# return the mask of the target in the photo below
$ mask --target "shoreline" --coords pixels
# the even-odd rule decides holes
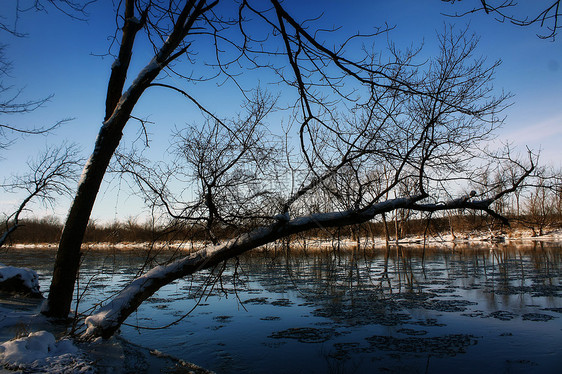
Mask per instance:
[[[483,231],[463,232],[453,236],[449,234],[429,236],[410,236],[396,240],[392,239],[388,242],[388,246],[436,246],[505,243],[562,242],[562,227],[550,231],[540,236],[532,236],[532,231],[514,230],[506,233]],[[190,253],[212,245],[204,242],[185,242],[179,241],[165,242],[116,242],[82,243],[82,250],[173,250]],[[334,238],[294,238],[289,244],[296,249],[316,249],[321,250],[332,249],[336,246],[340,249],[353,249],[359,246],[378,248],[386,247],[387,243],[384,237],[376,237],[372,238],[362,237],[357,240],[350,239],[349,237],[340,239]],[[5,246],[6,249],[56,249],[59,243],[17,243]],[[262,251],[285,245],[281,240],[255,249]]]

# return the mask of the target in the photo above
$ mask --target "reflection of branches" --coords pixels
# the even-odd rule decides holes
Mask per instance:
[[[211,268],[230,258],[235,257],[250,250],[275,241],[281,238],[307,231],[318,226],[325,227],[339,227],[366,222],[379,214],[400,208],[415,209],[419,200],[423,197],[415,196],[410,198],[400,198],[373,205],[367,209],[315,214],[309,216],[276,223],[266,226],[259,227],[224,244],[204,248],[172,263],[155,268],[134,281],[109,303],[86,321],[90,327],[86,333],[87,337],[99,336],[106,337],[111,336],[123,321],[147,298],[163,286],[175,280],[206,268]],[[473,202],[458,200],[451,204],[456,208],[476,208],[481,209],[485,202],[479,202],[474,206]]]
[[[216,285],[220,282],[222,288],[222,275],[226,268],[226,262],[224,262],[217,273],[211,271],[208,276],[203,282],[198,291],[199,295],[195,291],[195,296],[196,300],[194,305],[191,308],[168,324],[160,326],[140,326],[138,323],[134,324],[124,323],[124,325],[140,330],[162,330],[178,324],[192,313],[202,302],[207,300],[212,293]],[[241,302],[242,307],[245,308]]]

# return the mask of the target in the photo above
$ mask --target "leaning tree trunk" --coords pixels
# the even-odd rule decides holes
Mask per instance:
[[[95,200],[106,170],[122,136],[122,130],[126,122],[126,117],[122,123],[106,123],[101,129],[97,139],[94,151],[84,168],[81,180],[79,184],[77,193],[71,207],[63,230],[58,249],[48,299],[43,310],[44,315],[59,318],[66,318],[69,313],[81,255],[80,250],[84,235]]]
[[[145,8],[139,21],[135,16],[135,1],[127,0],[125,4],[124,24],[121,44],[118,56],[112,66],[112,70],[108,85],[105,120],[97,138],[94,151],[84,169],[78,190],[68,215],[59,245],[48,300],[43,310],[43,314],[58,318],[67,318],[71,305],[75,283],[80,263],[80,249],[91,212],[107,167],[121,139],[123,129],[129,119],[133,109],[141,96],[166,65],[182,54],[187,47],[183,48],[178,52],[176,51],[201,14],[215,5],[204,8],[205,0],[187,1],[176,18],[174,26],[168,37],[153,58],[137,76],[127,91],[123,92],[136,34],[145,24],[150,7]]]
[[[66,220],[56,257],[54,270],[47,302],[42,312],[48,316],[58,318],[67,318],[70,311],[75,282],[80,262],[80,250],[84,235],[95,200],[108,165],[121,139],[123,130],[137,101],[155,77],[159,74],[163,66],[158,61],[157,56],[145,68],[121,97],[112,114],[104,123],[99,132],[94,150],[84,168],[77,192]]]
[[[145,90],[162,69],[162,66],[155,57],[133,82],[131,86],[121,97],[112,114],[104,123],[99,132],[94,150],[84,168],[75,198],[70,209],[63,231],[59,245],[52,279],[48,299],[42,312],[48,316],[58,318],[66,318],[70,310],[76,278],[80,261],[80,250],[84,235],[95,200],[108,165],[121,139],[123,130],[137,101]]]
[[[47,316],[58,318],[67,318],[70,311],[75,282],[79,267],[81,254],[80,250],[84,235],[95,200],[107,168],[112,157],[122,137],[122,132],[136,103],[148,85],[158,74],[162,68],[155,57],[145,69],[141,71],[128,90],[123,94],[123,89],[131,57],[135,36],[142,27],[142,23],[133,19],[134,10],[127,1],[126,20],[123,30],[122,42],[119,54],[113,66],[108,85],[106,100],[106,112],[104,122],[97,137],[94,150],[84,168],[77,192],[67,217],[58,248],[48,299],[42,311]]]
[[[140,21],[134,18],[134,3],[127,0],[124,15],[125,20],[119,53],[111,69],[106,98],[106,111],[103,124],[97,137],[94,150],[84,168],[78,188],[67,218],[59,244],[48,299],[42,311],[45,315],[57,318],[67,318],[70,311],[75,282],[79,267],[81,254],[80,250],[84,235],[97,194],[109,163],[122,137],[122,131],[128,120],[134,106],[146,88],[148,83],[158,74],[161,69],[144,69],[124,95],[123,90],[132,53],[135,38],[146,19],[146,14],[143,14]]]
[[[151,270],[128,285],[112,300],[86,319],[87,331],[82,335],[82,339],[93,339],[98,337],[107,338],[111,337],[128,317],[132,313],[147,299],[162,287],[174,281],[203,269],[212,267],[228,259],[239,255],[247,251],[277,240],[318,227],[342,227],[367,222],[379,214],[383,214],[401,208],[411,208],[415,210],[432,212],[437,211],[462,208],[488,211],[495,215],[488,207],[494,200],[468,201],[464,198],[453,200],[445,204],[416,204],[421,200],[428,196],[424,194],[417,196],[394,199],[368,206],[362,209],[339,212],[321,213],[290,220],[288,214],[280,216],[276,222],[268,226],[257,228],[252,231],[224,244],[202,249],[167,265],[157,267]]]

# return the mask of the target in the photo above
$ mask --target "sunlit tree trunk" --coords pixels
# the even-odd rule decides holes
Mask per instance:
[[[146,87],[146,80],[138,80],[145,71],[141,72],[126,94],[122,95],[123,88],[131,56],[135,36],[142,26],[142,23],[133,19],[134,13],[133,3],[128,0],[125,12],[126,21],[123,28],[122,42],[118,57],[112,67],[112,71],[108,84],[105,120],[97,137],[94,150],[83,170],[76,194],[67,217],[59,244],[47,303],[44,305],[43,313],[49,316],[59,318],[66,318],[70,310],[74,289],[74,285],[78,271],[81,256],[80,249],[92,209],[103,178],[110,161],[122,137],[122,131],[127,122],[136,102]]]

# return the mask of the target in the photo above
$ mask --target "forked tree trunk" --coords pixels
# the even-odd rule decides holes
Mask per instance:
[[[121,139],[123,130],[130,117],[131,113],[139,98],[149,85],[162,69],[162,65],[154,59],[139,74],[131,86],[121,97],[110,117],[104,123],[99,132],[94,150],[84,168],[77,192],[66,220],[56,257],[54,270],[47,302],[44,307],[42,313],[48,316],[58,318],[67,318],[70,311],[75,283],[79,267],[81,254],[80,250],[84,235],[95,200],[108,165]]]
[[[153,80],[163,68],[154,58],[134,81],[131,86],[122,96],[111,116],[104,123],[99,132],[94,150],[84,168],[77,192],[66,220],[56,257],[54,270],[47,302],[44,306],[42,313],[48,316],[58,318],[67,318],[69,313],[73,295],[74,285],[79,267],[81,254],[80,250],[84,235],[95,200],[108,165],[121,139],[123,130],[130,117],[131,113],[139,98]]]
[[[112,67],[106,97],[106,113],[104,117],[104,122],[97,137],[94,150],[83,170],[76,194],[67,217],[58,248],[48,299],[42,311],[47,316],[58,318],[67,318],[69,313],[73,295],[74,287],[80,263],[82,241],[97,194],[109,163],[122,137],[122,132],[136,103],[150,82],[159,72],[158,65],[154,66],[150,70],[151,64],[140,73],[124,95],[123,89],[126,78],[136,34],[142,28],[146,15],[143,14],[141,21],[135,20],[133,2],[127,1],[125,8],[125,20],[120,50],[117,58]]]

